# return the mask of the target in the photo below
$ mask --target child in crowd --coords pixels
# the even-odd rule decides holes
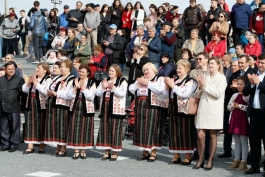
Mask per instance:
[[[231,98],[227,107],[228,110],[231,111],[230,118],[229,122],[230,122],[228,133],[233,134],[234,139],[235,143],[235,158],[232,165],[227,169],[246,170],[247,168],[248,146],[249,127],[249,123],[247,117],[246,118],[246,113],[248,105],[249,97],[244,97],[243,92],[247,79],[245,76],[241,76],[237,78],[237,88],[239,92],[234,94]],[[240,162],[240,156],[242,160]]]
[[[54,64],[55,62],[59,61],[56,56],[56,53],[54,52],[50,52],[48,59],[47,58],[46,63],[50,64]]]

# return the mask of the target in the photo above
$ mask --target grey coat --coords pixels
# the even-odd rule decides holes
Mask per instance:
[[[17,19],[14,19],[12,22],[9,18],[5,18],[0,27],[0,36],[6,39],[12,39],[16,37],[17,33],[20,29],[20,27],[19,23]],[[13,30],[15,29],[16,31],[14,32]]]
[[[196,41],[196,44],[194,52],[193,50],[194,55],[196,55],[204,51],[205,46],[204,45],[203,41],[198,37]],[[182,47],[182,49],[184,48],[188,48],[190,51],[192,47],[192,43],[190,39],[187,39],[184,43]]]

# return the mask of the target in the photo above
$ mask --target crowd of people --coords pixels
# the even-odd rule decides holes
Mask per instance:
[[[122,130],[126,111],[126,99],[128,95],[135,106],[135,121],[133,139],[133,145],[143,152],[136,160],[154,162],[162,145],[162,135],[164,122],[169,116],[169,152],[173,153],[173,158],[168,164],[190,165],[193,160],[198,160],[193,169],[211,170],[214,166],[213,160],[217,146],[217,134],[222,129],[224,134],[224,153],[217,156],[221,158],[232,157],[232,137],[235,142],[235,155],[232,164],[228,169],[242,171],[246,174],[260,173],[261,140],[265,141],[265,104],[262,100],[265,96],[265,56],[264,52],[265,12],[265,2],[258,0],[249,5],[243,0],[236,0],[231,10],[224,0],[211,0],[210,10],[206,12],[202,4],[197,4],[196,0],[189,0],[190,5],[180,15],[178,6],[165,3],[157,7],[154,3],[149,5],[149,15],[139,0],[134,5],[129,2],[123,7],[121,0],[114,0],[111,6],[90,3],[85,5],[79,0],[76,4],[76,8],[71,10],[68,5],[64,5],[64,11],[60,16],[56,7],[49,11],[45,8],[40,8],[40,3],[36,0],[28,13],[21,9],[19,20],[13,7],[7,16],[2,16],[0,22],[0,54],[5,63],[0,69],[0,92],[0,127],[2,151],[16,152],[19,144],[20,110],[26,114],[24,141],[29,146],[22,154],[35,153],[34,144],[39,144],[39,153],[45,153],[45,144],[53,144],[58,147],[52,155],[58,157],[66,156],[68,147],[74,151],[73,159],[86,159],[86,150],[95,148],[106,151],[101,160],[115,161],[122,148]],[[26,79],[14,61],[14,55],[19,55],[18,43],[20,39],[22,43],[22,54],[37,64],[34,74]],[[96,144],[94,144],[94,114],[99,110],[100,124]],[[124,64],[129,68],[128,81],[123,76]],[[181,160],[180,153],[185,153],[185,158]],[[251,168],[246,167],[249,161]]]

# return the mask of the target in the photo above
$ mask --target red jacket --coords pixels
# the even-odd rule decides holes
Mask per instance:
[[[262,52],[262,46],[261,46],[259,41],[256,41],[253,45],[249,44],[248,43],[245,47],[245,53],[248,55],[254,55],[258,57]]]
[[[168,11],[166,14],[166,18],[165,16],[166,21],[173,22],[171,21],[175,18],[179,18],[179,14],[176,14],[174,17],[173,14],[170,12],[172,11]]]
[[[132,11],[127,12],[129,11],[124,11],[122,14],[122,28],[132,28],[132,22],[130,18],[131,18],[131,15]]]
[[[230,11],[229,12],[229,8],[227,4],[228,3],[224,3],[223,8],[224,11],[229,13]]]
[[[213,41],[210,41],[205,48],[205,52],[210,53],[212,53],[212,56],[219,57],[219,58],[223,57],[226,51],[226,40],[224,39],[225,40],[220,40],[216,45],[215,47],[212,47],[213,43]]]

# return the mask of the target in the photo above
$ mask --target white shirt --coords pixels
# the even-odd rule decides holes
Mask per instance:
[[[253,108],[258,109],[262,108],[260,106],[259,94],[260,90],[258,88],[259,83],[258,85],[257,83],[256,88],[256,89],[253,102]],[[259,76],[257,77],[259,77],[259,81],[262,82],[264,78],[265,74],[265,73],[264,71],[261,75],[259,71],[258,71]],[[251,87],[253,88],[255,85],[252,84]]]

